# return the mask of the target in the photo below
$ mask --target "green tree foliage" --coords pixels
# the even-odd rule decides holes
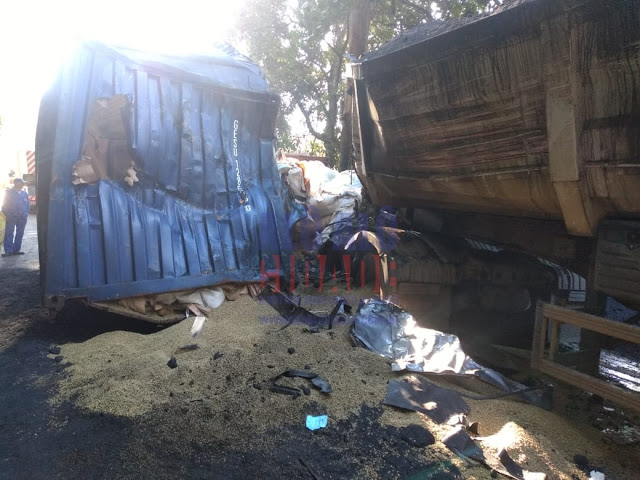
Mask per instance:
[[[325,149],[319,152],[318,142],[313,142],[316,152],[325,154],[336,165],[340,144],[340,114],[345,85],[344,71],[346,59],[349,12],[362,0],[247,0],[238,27],[240,38],[246,42],[251,58],[261,64],[274,91],[282,97],[282,115],[278,122],[278,136],[283,149],[300,148],[300,140],[292,136],[286,120],[296,109],[301,113],[308,131]],[[402,32],[424,22],[476,14],[496,8],[503,0],[370,0],[369,7],[370,22],[368,43],[371,50]]]

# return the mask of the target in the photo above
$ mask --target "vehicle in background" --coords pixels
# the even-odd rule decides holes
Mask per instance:
[[[30,211],[32,213],[37,213],[36,188],[35,182],[31,184],[27,184],[26,183],[25,188],[29,197],[29,201]]]

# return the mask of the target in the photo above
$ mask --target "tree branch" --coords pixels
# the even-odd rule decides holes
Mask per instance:
[[[296,102],[298,107],[302,113],[305,119],[305,122],[310,133],[315,137],[320,140],[324,142],[325,140],[325,136],[316,130],[313,125],[311,121],[311,112],[307,111],[304,106],[300,100]]]
[[[424,7],[409,0],[399,0],[400,2],[409,7],[419,11],[423,13],[431,20],[433,20],[431,10]]]

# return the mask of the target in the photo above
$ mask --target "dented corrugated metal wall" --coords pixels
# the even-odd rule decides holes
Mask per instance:
[[[44,305],[59,306],[68,298],[85,297],[92,302],[232,282],[260,281],[262,259],[268,269],[274,267],[274,255],[290,252],[290,242],[274,157],[274,131],[279,99],[268,91],[267,84],[257,67],[233,51],[215,47],[208,57],[162,56],[92,44],[83,46],[63,68],[52,89],[42,99],[37,135],[38,191],[41,207],[38,221]],[[127,135],[122,138],[113,133],[115,123],[100,127],[100,111],[118,103],[123,104],[110,112],[117,119],[119,114]],[[86,182],[75,175],[80,161],[93,166],[96,176]],[[132,162],[137,182],[124,180],[128,162]]]

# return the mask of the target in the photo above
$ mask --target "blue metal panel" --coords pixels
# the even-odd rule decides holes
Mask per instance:
[[[39,220],[44,304],[59,305],[67,298],[82,297],[97,301],[170,291],[235,281],[259,281],[261,259],[273,266],[273,254],[288,258],[291,247],[274,155],[274,129],[279,99],[270,93],[258,68],[231,50],[217,47],[209,57],[170,57],[86,44],[62,70],[53,88],[43,99],[37,137],[38,165],[38,197],[47,201]],[[103,179],[94,184],[72,185],[72,165],[81,158],[89,116],[96,100],[122,94],[130,100],[130,147],[140,182],[131,187],[120,178]]]

